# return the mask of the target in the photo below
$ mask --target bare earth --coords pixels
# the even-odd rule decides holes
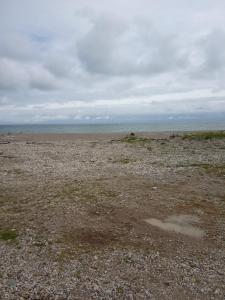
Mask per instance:
[[[150,140],[131,143],[120,140],[124,135],[65,135],[22,135],[0,135],[0,299],[160,299],[225,299],[225,139],[217,140],[183,140],[180,136],[173,138],[166,134],[152,134]]]

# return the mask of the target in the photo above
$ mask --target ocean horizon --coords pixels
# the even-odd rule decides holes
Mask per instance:
[[[170,121],[163,121],[144,123],[140,123],[102,124],[10,124],[0,125],[0,133],[3,134],[30,133],[104,133],[135,132],[162,132],[169,131],[167,132],[178,131],[219,130],[225,130],[225,120],[216,120],[204,121],[200,120],[194,121],[176,121],[172,120]]]

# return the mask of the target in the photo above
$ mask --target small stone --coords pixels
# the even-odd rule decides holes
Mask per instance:
[[[11,287],[15,287],[16,285],[16,281],[12,279],[9,279],[8,281],[8,285]]]
[[[222,275],[224,275],[224,272],[220,270],[217,270],[217,274]]]
[[[106,294],[110,295],[112,291],[111,289],[108,289],[104,292],[106,292]]]
[[[152,190],[157,190],[157,187],[155,185],[153,188],[152,186]]]
[[[216,289],[214,292],[215,296],[216,295],[220,294],[220,289]]]
[[[98,285],[96,284],[94,284],[93,287],[94,291],[99,291],[100,289]]]
[[[134,299],[132,294],[129,294],[128,297],[129,300],[133,300]]]

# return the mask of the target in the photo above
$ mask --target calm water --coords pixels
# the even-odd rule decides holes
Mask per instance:
[[[140,124],[93,124],[71,125],[9,125],[0,125],[0,133],[101,133],[124,132],[148,132],[171,131],[208,130],[225,130],[225,120],[215,121],[209,120],[211,121],[188,121],[175,121],[159,122],[144,124],[138,123]]]

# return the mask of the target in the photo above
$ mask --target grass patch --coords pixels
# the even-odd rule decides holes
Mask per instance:
[[[225,137],[225,131],[205,131],[201,132],[196,132],[192,133],[184,134],[182,138],[184,139],[191,140],[205,140],[220,139],[224,139]]]
[[[148,143],[152,140],[150,138],[142,137],[140,137],[132,135],[127,135],[129,136],[126,136],[119,141],[131,144],[139,143],[142,144]]]
[[[217,165],[215,165],[207,163],[194,163],[190,164],[180,164],[176,166],[179,167],[194,167],[201,168],[207,172],[218,176],[224,176],[225,174],[225,164]]]
[[[122,158],[119,162],[123,164],[127,164],[133,161],[129,160],[131,159],[125,158],[123,160]]]
[[[206,164],[202,166],[208,173],[212,173],[219,176],[224,176],[225,174],[225,164],[221,165],[210,165],[210,164],[208,165]]]
[[[129,164],[129,163],[136,162],[136,160],[134,160],[127,158],[122,158],[122,159],[114,161],[114,163]]]
[[[0,240],[8,241],[9,240],[15,240],[17,238],[17,234],[14,230],[10,230],[11,229],[7,230],[0,230]]]

